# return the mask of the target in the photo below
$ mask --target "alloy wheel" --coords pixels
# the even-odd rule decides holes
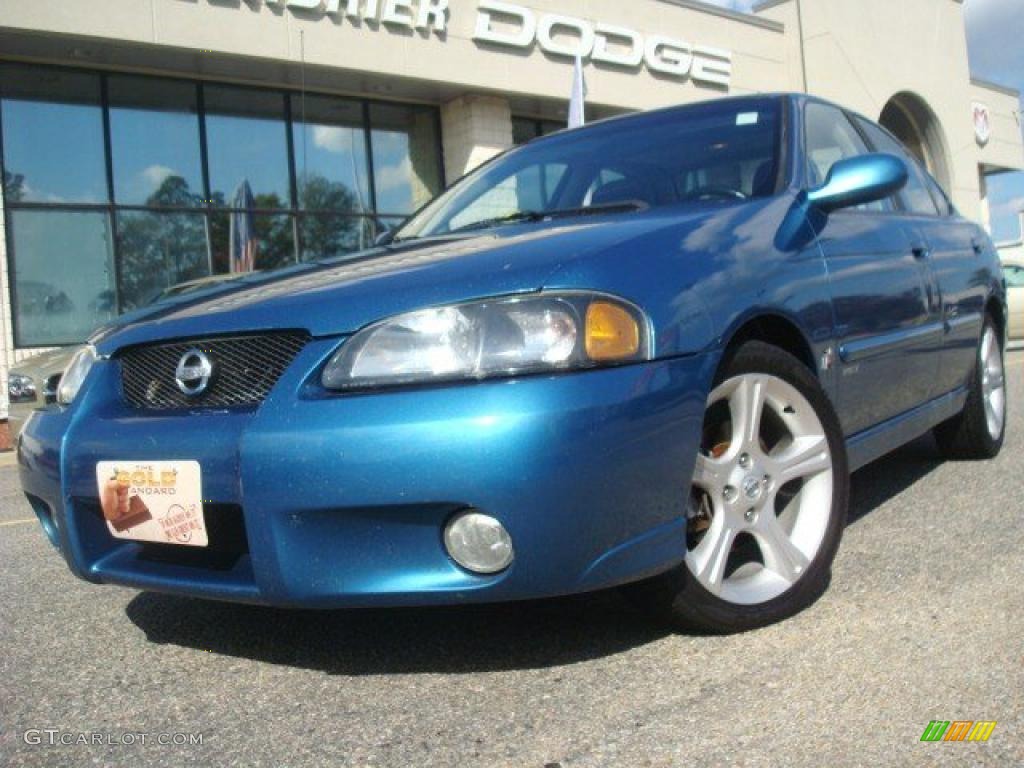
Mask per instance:
[[[982,391],[987,427],[990,437],[994,440],[998,440],[1002,433],[1004,425],[1006,400],[1005,393],[1005,378],[1001,348],[991,327],[986,327],[979,350],[982,379]]]
[[[746,605],[760,604],[781,595],[801,578],[815,558],[824,541],[833,502],[833,460],[823,424],[807,399],[794,387],[778,377],[765,374],[745,374],[729,379],[714,389],[707,402],[701,450],[697,460],[689,507],[686,563],[691,573],[708,592],[730,603]]]

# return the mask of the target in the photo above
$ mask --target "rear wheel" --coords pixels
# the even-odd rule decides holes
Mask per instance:
[[[847,510],[848,474],[844,443],[836,416],[817,380],[803,364],[785,352],[761,342],[748,342],[725,364],[707,401],[702,439],[688,505],[687,552],[685,562],[672,571],[633,587],[634,593],[650,607],[685,628],[724,633],[752,629],[786,618],[812,603],[826,588],[832,563],[840,541]]]
[[[971,376],[967,400],[961,413],[935,428],[934,433],[938,445],[943,454],[949,458],[957,459],[980,460],[994,458],[1000,451],[1004,440],[1006,409],[1006,394],[1003,344],[993,322],[988,318],[984,326],[979,346],[976,364]]]

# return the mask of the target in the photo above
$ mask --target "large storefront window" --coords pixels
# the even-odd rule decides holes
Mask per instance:
[[[73,212],[58,210],[14,210],[9,213],[10,240],[16,254],[31,254],[30,258],[15,259],[13,271],[13,302],[18,327],[30,329],[30,342],[35,345],[58,345],[76,343],[82,339],[82,329],[92,329],[116,316],[116,287],[112,237],[109,216],[106,212]]]
[[[253,213],[250,206],[230,211],[212,213],[209,220],[213,274],[271,269],[295,263],[296,253],[293,217],[286,214]]]
[[[16,346],[25,347],[78,343],[104,321],[157,300],[171,287],[212,274],[270,269],[304,260],[337,257],[368,247],[379,232],[395,226],[443,188],[437,109],[144,76],[108,74],[17,64],[0,64],[3,180]]]
[[[3,98],[2,131],[4,146],[4,198],[12,202],[55,203],[97,203],[106,201],[108,196],[104,156],[103,122],[100,78],[92,75],[51,70],[32,71],[26,68],[11,67],[0,70],[0,86]]]
[[[115,198],[119,204],[161,207],[190,206],[201,204],[203,193],[197,90],[193,84],[174,81],[154,81],[150,78],[110,76],[108,82],[113,179]]]
[[[205,217],[201,213],[125,210],[117,214],[117,241],[120,265],[118,279],[121,311],[142,307],[154,302],[168,287],[208,275],[211,271],[208,253]]]
[[[204,89],[212,203],[218,207],[276,209],[291,208],[285,102],[284,94],[254,90],[209,86]]]
[[[441,174],[438,149],[439,142],[435,113],[429,109],[390,105],[372,105],[370,110],[375,188],[379,211],[384,214],[410,215],[431,199],[440,187]]]
[[[303,99],[297,97],[292,99],[293,126],[299,201],[299,208],[312,211],[330,210],[357,214],[364,213],[372,208],[368,166],[369,158],[363,106],[360,102],[314,96]]]
[[[373,195],[370,180],[369,137],[366,124],[366,109],[363,102],[314,96],[304,98],[293,96],[291,103],[295,152],[298,204],[301,211],[299,223],[299,246],[301,259],[333,256],[367,247],[375,235],[363,214],[373,210]]]

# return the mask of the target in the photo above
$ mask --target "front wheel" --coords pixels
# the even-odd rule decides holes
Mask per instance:
[[[835,413],[816,378],[800,361],[777,348],[760,342],[747,342],[725,364],[707,401],[701,444],[688,503],[687,552],[684,563],[672,571],[630,588],[646,605],[684,628],[728,634],[764,626],[796,614],[824,592],[845,523],[849,482],[844,440]]]

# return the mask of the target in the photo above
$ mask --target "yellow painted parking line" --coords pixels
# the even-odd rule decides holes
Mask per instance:
[[[16,520],[0,522],[0,527],[12,526],[17,525],[30,523],[37,522],[36,518],[25,518]]]

